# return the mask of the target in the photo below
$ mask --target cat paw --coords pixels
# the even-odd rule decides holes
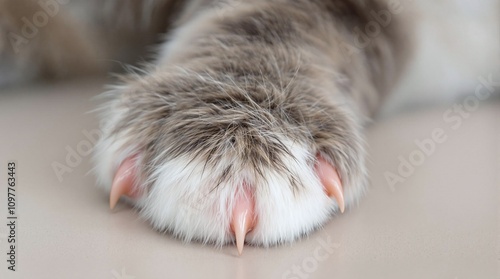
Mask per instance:
[[[200,74],[162,70],[149,76],[134,80],[105,94],[109,100],[102,106],[101,125],[103,135],[96,147],[94,156],[98,181],[110,194],[110,205],[112,209],[121,197],[135,205],[143,217],[151,222],[154,228],[167,232],[187,241],[195,240],[218,245],[236,243],[240,254],[244,243],[267,246],[294,241],[324,224],[333,214],[343,212],[359,198],[363,191],[365,182],[364,152],[361,142],[360,129],[350,109],[316,92],[299,81],[291,81],[286,92],[278,90],[273,81],[247,78],[236,84],[210,73]]]

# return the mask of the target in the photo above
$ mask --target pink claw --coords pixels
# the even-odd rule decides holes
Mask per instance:
[[[243,193],[239,192],[235,201],[235,205],[233,208],[232,213],[231,228],[235,234],[237,247],[239,255],[241,255],[243,250],[245,238],[246,234],[254,228],[255,224],[255,217],[254,208],[255,204],[252,195],[246,187],[244,187]]]
[[[131,156],[123,161],[116,173],[112,185],[110,195],[110,209],[113,209],[122,195],[124,195],[133,198],[138,198],[139,194],[135,186],[136,171],[135,168],[135,156]]]
[[[334,197],[336,200],[340,210],[343,213],[345,209],[343,190],[342,183],[341,179],[338,173],[336,168],[330,164],[320,156],[318,154],[317,158],[316,171],[321,181],[326,192],[329,197]]]

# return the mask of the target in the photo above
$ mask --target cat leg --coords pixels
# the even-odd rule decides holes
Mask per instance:
[[[161,39],[161,34],[167,32],[174,16],[180,7],[179,1],[165,0],[138,1],[132,0],[108,0],[104,2],[93,0],[0,0],[0,86],[35,79],[58,79],[88,75],[106,75],[110,70],[123,71],[125,65],[147,60],[150,54],[147,48]]]

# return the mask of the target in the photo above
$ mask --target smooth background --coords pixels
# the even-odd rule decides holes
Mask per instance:
[[[128,206],[121,202],[113,212],[108,209],[108,195],[95,187],[94,177],[87,174],[91,168],[90,156],[86,156],[59,180],[53,169],[54,162],[65,163],[69,151],[83,146],[88,139],[83,132],[98,128],[95,115],[87,113],[98,103],[90,99],[104,90],[99,80],[55,85],[35,85],[3,92],[0,101],[0,225],[0,278],[256,278],[500,278],[500,212],[498,204],[500,196],[500,102],[484,101],[455,131],[442,117],[452,104],[417,109],[374,123],[368,131],[370,189],[359,205],[334,218],[322,229],[293,245],[272,248],[246,247],[242,256],[238,256],[234,245],[219,249],[194,243],[186,244],[169,236],[157,233]],[[6,254],[7,249],[6,204],[7,160],[17,161],[18,227],[17,272],[7,271]],[[386,172],[397,173],[400,155],[406,158],[417,149],[414,141],[429,138],[434,129],[442,129],[447,137],[406,180],[391,187],[384,176]],[[335,242],[334,248],[326,253],[320,242]]]

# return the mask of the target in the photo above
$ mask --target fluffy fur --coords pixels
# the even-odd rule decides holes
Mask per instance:
[[[389,9],[382,1],[338,0],[211,1],[207,0],[175,1],[169,0],[119,1],[109,0],[102,9],[99,1],[74,1],[60,6],[58,14],[18,53],[7,47],[10,33],[22,32],[22,16],[36,13],[39,3],[30,0],[0,1],[0,59],[9,65],[13,81],[29,72],[34,77],[67,77],[89,72],[102,73],[112,68],[109,60],[149,61],[134,73],[123,76],[121,83],[102,96],[106,99],[100,110],[102,137],[97,145],[94,159],[98,184],[109,191],[115,171],[125,159],[135,155],[138,174],[136,182],[145,194],[134,204],[157,230],[170,232],[186,241],[195,240],[220,245],[234,241],[229,225],[230,211],[237,196],[244,192],[251,192],[256,203],[257,225],[247,236],[247,242],[266,246],[293,241],[325,223],[338,209],[335,201],[327,197],[314,170],[317,153],[337,168],[342,179],[347,206],[354,204],[366,189],[365,156],[362,127],[367,119],[376,112],[382,101],[398,79],[410,52],[412,29],[395,15],[365,47],[357,46],[355,28],[363,29],[373,20],[373,13]],[[157,52],[151,59],[145,59],[146,48],[157,41]]]
[[[156,63],[137,76],[129,77],[123,85],[108,93],[110,100],[103,108],[103,137],[97,146],[96,169],[103,186],[108,187],[119,164],[126,158],[138,154],[137,165],[140,176],[138,183],[147,194],[137,202],[142,214],[159,230],[166,230],[186,240],[198,240],[222,245],[235,239],[229,229],[230,209],[242,187],[249,187],[256,202],[257,225],[247,237],[248,242],[265,246],[292,241],[322,225],[337,208],[336,203],[325,195],[314,169],[316,154],[320,154],[338,168],[343,180],[347,206],[356,201],[364,190],[366,175],[361,128],[365,115],[360,113],[373,111],[380,102],[382,89],[386,89],[392,78],[391,73],[399,66],[390,51],[398,37],[397,30],[390,28],[369,48],[347,59],[342,58],[343,52],[334,46],[352,38],[348,31],[356,24],[367,24],[367,11],[383,7],[341,2],[311,2],[264,1],[249,4],[239,3],[230,14],[221,18],[216,8],[205,7],[175,31],[167,44],[162,46],[161,54]],[[342,19],[349,14],[349,21]]]

